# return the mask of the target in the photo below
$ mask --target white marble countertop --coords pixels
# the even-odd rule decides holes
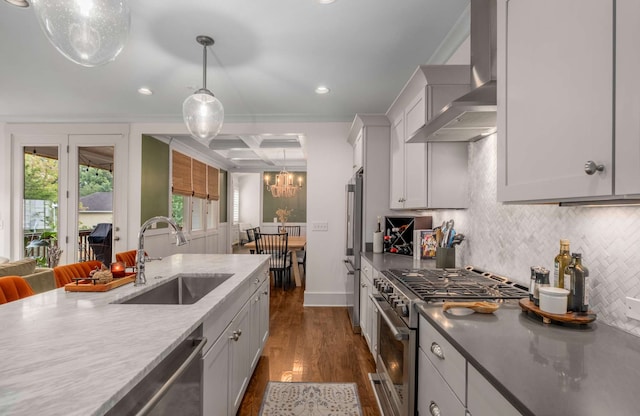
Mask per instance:
[[[268,260],[268,256],[250,255],[223,255],[179,254],[146,264],[147,285],[138,287],[128,284],[107,292],[66,292],[63,288],[47,292],[0,306],[0,320],[2,327],[0,342],[0,415],[102,415],[116,403],[205,319],[224,305],[224,300],[257,269]],[[142,305],[113,303],[155,286],[180,273],[234,273],[232,277],[193,305]]]

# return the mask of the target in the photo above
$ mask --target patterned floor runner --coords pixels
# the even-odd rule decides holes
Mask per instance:
[[[315,383],[293,382],[276,382],[270,381],[266,388],[259,415],[264,416],[362,416],[356,383]]]

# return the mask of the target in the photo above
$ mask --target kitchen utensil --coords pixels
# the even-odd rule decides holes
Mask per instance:
[[[456,234],[453,238],[451,242],[451,247],[453,247],[460,244],[465,238],[465,235],[460,233],[461,234]]]
[[[441,228],[437,228],[436,231],[436,244],[439,248],[440,247],[442,242],[443,236],[443,232]]]
[[[465,315],[470,313],[466,311],[459,311],[456,309],[465,309],[470,310],[474,312],[484,313],[486,314],[495,312],[499,307],[498,303],[483,301],[470,301],[466,302],[462,301],[447,301],[443,303],[443,311],[447,311],[455,315]]]

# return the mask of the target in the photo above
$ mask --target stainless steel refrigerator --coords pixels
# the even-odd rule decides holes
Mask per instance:
[[[346,268],[345,274],[347,295],[347,304],[353,330],[356,334],[360,332],[359,312],[360,308],[360,302],[359,295],[361,263],[360,254],[362,250],[363,238],[363,171],[361,169],[352,177],[346,187],[346,248],[345,253],[346,257],[344,261]]]

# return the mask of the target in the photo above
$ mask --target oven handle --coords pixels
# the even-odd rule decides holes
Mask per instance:
[[[380,302],[379,298],[377,298],[372,294],[369,295],[370,298],[382,317],[383,317],[390,330],[396,339],[400,341],[408,340],[410,336],[409,329],[403,326],[399,327],[394,324],[389,316],[386,311],[386,309],[391,310],[389,306]]]

